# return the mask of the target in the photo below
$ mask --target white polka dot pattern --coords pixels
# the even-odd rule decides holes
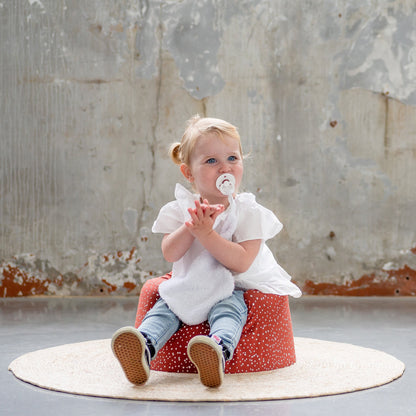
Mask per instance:
[[[288,297],[262,293],[256,290],[247,290],[245,294],[245,299],[248,309],[248,318],[232,360],[228,361],[225,368],[225,373],[240,373],[266,371],[289,366],[296,362],[293,333],[289,306]],[[197,335],[209,335],[209,324],[205,322],[197,325],[189,326],[184,324],[171,338],[154,359],[151,366],[152,370],[182,373],[196,373],[196,369],[187,356],[186,348],[190,339]],[[158,286],[165,280],[171,278],[171,273],[164,276],[148,280],[144,285],[141,292],[137,311],[135,327],[139,326],[146,313],[155,303],[159,297]]]

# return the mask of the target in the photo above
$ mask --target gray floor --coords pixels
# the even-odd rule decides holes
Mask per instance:
[[[117,328],[133,322],[135,314],[136,299],[130,298],[70,298],[66,299],[46,298],[0,299],[0,415],[158,415],[236,415],[240,416],[271,415],[355,415],[416,415],[416,298],[336,298],[306,297],[291,301],[292,317],[295,335],[334,341],[351,343],[384,351],[393,355],[406,364],[405,374],[399,379],[387,385],[355,393],[308,399],[238,403],[180,403],[142,402],[77,396],[43,390],[17,380],[7,369],[9,363],[23,353],[63,344],[110,337]]]

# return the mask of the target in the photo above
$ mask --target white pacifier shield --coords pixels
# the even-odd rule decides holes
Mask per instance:
[[[235,189],[235,177],[231,174],[226,173],[219,176],[216,181],[216,186],[219,191],[224,195],[231,195],[234,193]]]

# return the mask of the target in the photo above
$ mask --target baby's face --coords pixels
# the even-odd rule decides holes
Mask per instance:
[[[228,199],[218,189],[216,185],[217,178],[224,173],[232,174],[235,178],[235,188],[237,191],[241,182],[243,174],[243,163],[238,140],[226,135],[221,138],[212,132],[199,138],[192,152],[190,167],[194,186],[201,197],[208,200],[210,204],[215,204],[220,203],[228,206]]]

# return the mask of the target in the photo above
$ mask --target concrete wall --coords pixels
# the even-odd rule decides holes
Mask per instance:
[[[160,254],[160,236],[151,235],[150,228],[161,205],[172,199],[174,184],[181,179],[178,168],[167,158],[167,146],[182,135],[185,121],[194,113],[225,118],[239,127],[245,152],[252,152],[246,163],[244,189],[255,193],[259,201],[276,212],[286,228],[270,245],[280,262],[307,293],[323,293],[362,294],[416,294],[416,136],[416,6],[412,0],[314,0],[202,0],[198,1],[138,0],[4,0],[0,2],[0,193],[0,297],[42,293],[51,294],[138,293],[144,278],[170,270]]]

